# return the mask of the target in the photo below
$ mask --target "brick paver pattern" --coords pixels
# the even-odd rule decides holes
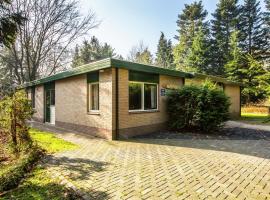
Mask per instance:
[[[56,170],[66,177],[78,188],[88,194],[90,199],[152,199],[156,200],[161,199],[257,199],[270,199],[270,159],[235,153],[195,148],[176,146],[174,140],[174,145],[164,144],[152,144],[152,140],[116,141],[111,142],[99,139],[95,139],[87,138],[73,134],[59,134],[63,138],[74,142],[80,145],[80,149],[56,154],[50,162],[52,170]]]

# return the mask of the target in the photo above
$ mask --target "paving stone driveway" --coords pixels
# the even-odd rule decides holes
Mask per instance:
[[[87,193],[90,199],[152,199],[156,200],[161,199],[270,199],[270,140],[267,138],[254,140],[190,139],[161,139],[145,138],[123,141],[115,141],[111,142],[99,139],[85,137],[77,134],[69,133],[59,133],[58,135],[65,139],[79,144],[81,148],[77,150],[56,154],[51,165],[53,169],[57,170],[67,177],[72,183],[82,190]]]

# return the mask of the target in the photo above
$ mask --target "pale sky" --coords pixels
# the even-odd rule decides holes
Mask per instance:
[[[137,44],[142,40],[149,48],[154,55],[156,51],[158,40],[160,36],[160,32],[163,31],[168,39],[172,39],[173,43],[177,42],[173,38],[176,33],[177,26],[176,24],[177,16],[184,7],[184,4],[194,2],[191,0],[80,0],[82,12],[85,13],[90,9],[96,13],[98,19],[102,21],[100,27],[91,31],[87,39],[94,35],[102,42],[106,42],[112,45],[115,49],[117,53],[125,57],[133,46]],[[218,0],[203,0],[204,7],[208,10],[208,17],[210,18],[216,7]],[[263,0],[260,0],[262,4]]]

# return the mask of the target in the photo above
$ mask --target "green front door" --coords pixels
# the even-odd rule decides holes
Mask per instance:
[[[53,81],[52,83],[46,84],[45,87],[45,115],[44,119],[45,117],[45,122],[49,123],[53,123],[51,121],[51,107],[55,105],[55,85]]]

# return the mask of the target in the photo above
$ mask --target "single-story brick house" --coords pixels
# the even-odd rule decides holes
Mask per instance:
[[[28,83],[24,86],[27,90],[29,96],[32,100],[33,106],[36,111],[33,118],[36,121],[61,127],[112,140],[122,137],[127,138],[135,135],[144,134],[164,129],[166,129],[167,116],[166,109],[166,89],[171,88],[180,88],[187,82],[199,83],[207,77],[218,83],[231,100],[230,114],[234,117],[240,116],[240,84],[221,78],[197,74],[188,73],[146,65],[109,58],[79,67],[41,79]]]

